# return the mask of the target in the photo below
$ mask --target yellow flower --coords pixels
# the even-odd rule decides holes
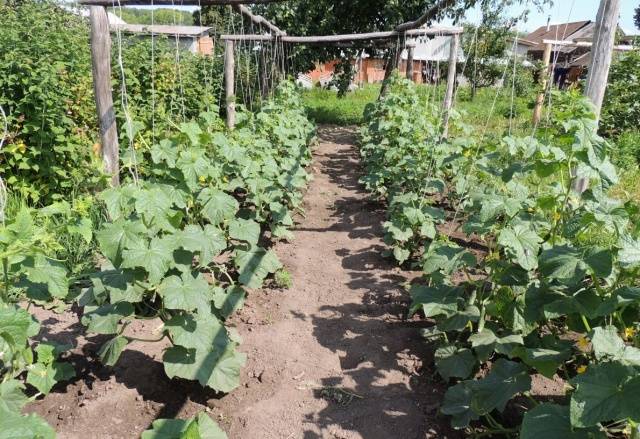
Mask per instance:
[[[204,176],[199,176],[199,181],[202,185],[203,184],[206,182],[206,177]]]
[[[223,180],[226,184],[229,180],[227,176],[224,176],[223,179]]]
[[[627,340],[633,339],[635,336],[637,331],[636,330],[634,327],[628,327],[624,329],[624,338]]]
[[[578,347],[582,350],[587,350],[589,346],[589,342],[587,338],[583,336],[582,336],[578,339],[577,343]]]
[[[578,374],[582,374],[586,372],[588,366],[582,365],[577,368],[577,372]]]
[[[553,214],[553,218],[555,222],[559,221],[562,217],[561,213],[560,212],[556,212]]]
[[[26,150],[26,145],[23,141],[19,141],[17,144],[17,150],[22,154],[24,154]]]
[[[470,150],[466,150],[465,152],[464,150],[464,154],[463,152],[464,157],[469,157],[471,156],[471,152]]]

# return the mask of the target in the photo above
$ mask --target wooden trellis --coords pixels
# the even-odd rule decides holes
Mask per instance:
[[[402,31],[395,30],[391,31],[353,34],[314,36],[291,36],[283,34],[273,35],[252,34],[234,35],[222,35],[221,39],[225,42],[225,84],[233,85],[235,73],[233,67],[235,63],[233,59],[235,42],[269,42],[289,44],[324,45],[342,45],[359,41],[372,42],[378,40],[391,40],[400,38],[404,40],[409,37],[430,35],[451,36],[452,40],[450,45],[448,79],[443,106],[443,113],[444,137],[448,132],[448,127],[452,105],[457,72],[457,58],[459,47],[459,36],[464,30],[459,27],[431,28],[413,29]],[[227,90],[227,125],[231,130],[234,126],[235,116],[235,105],[233,91]],[[399,66],[400,58],[400,51],[398,50],[394,60],[390,65],[390,70]],[[411,44],[408,48],[411,54]]]
[[[324,44],[343,45],[361,41],[370,42],[400,38],[405,42],[407,37],[422,35],[451,35],[452,39],[449,61],[449,74],[444,103],[444,122],[446,134],[455,83],[457,55],[462,28],[455,27],[434,29],[421,27],[434,17],[441,11],[452,4],[455,0],[442,0],[416,20],[401,24],[394,31],[341,35],[309,36],[290,36],[263,17],[252,13],[244,4],[262,4],[280,2],[285,0],[181,0],[179,4],[184,6],[230,5],[254,23],[264,26],[270,30],[271,35],[225,35],[221,37],[225,42],[225,77],[227,120],[227,126],[232,130],[235,125],[235,97],[234,93],[235,67],[234,51],[235,41],[272,41],[290,44]],[[81,5],[90,6],[92,70],[97,113],[100,125],[102,152],[105,172],[111,176],[111,183],[115,186],[119,184],[119,149],[118,134],[111,85],[111,39],[106,7],[141,5],[147,6],[176,5],[175,0],[80,0]],[[395,61],[388,63],[388,71],[399,65],[400,53],[399,49],[395,54]]]

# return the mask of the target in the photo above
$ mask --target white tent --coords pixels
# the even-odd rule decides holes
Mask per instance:
[[[449,59],[452,36],[436,36],[432,38],[426,36],[415,38],[416,46],[414,50],[414,61],[421,61],[447,62]],[[465,62],[465,57],[464,52],[460,44],[458,50],[458,62]],[[404,50],[401,55],[403,60],[406,60],[408,55],[407,50]]]

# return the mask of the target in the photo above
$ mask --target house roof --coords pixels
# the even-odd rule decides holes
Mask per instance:
[[[160,34],[177,36],[192,37],[204,35],[208,33],[211,27],[191,26],[169,25],[152,25],[130,24],[118,24],[110,23],[110,27],[112,31],[119,31],[138,34]]]
[[[525,39],[536,44],[531,50],[544,50],[543,40],[547,39],[550,40],[563,40],[572,39],[572,36],[582,29],[589,25],[592,21],[588,20],[586,21],[582,21],[567,23],[556,24],[548,26],[543,26],[528,34]]]

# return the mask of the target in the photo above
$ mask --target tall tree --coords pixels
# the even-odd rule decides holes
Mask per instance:
[[[636,9],[634,18],[635,24],[638,29],[640,29],[640,4]]]
[[[481,22],[477,25],[466,25],[463,37],[463,46],[466,50],[467,64],[464,74],[471,86],[471,92],[472,100],[475,96],[478,88],[487,87],[495,84],[505,70],[503,61],[507,46],[508,36],[514,33],[512,28],[522,16],[507,18],[506,14],[507,2],[493,1],[481,5]]]

